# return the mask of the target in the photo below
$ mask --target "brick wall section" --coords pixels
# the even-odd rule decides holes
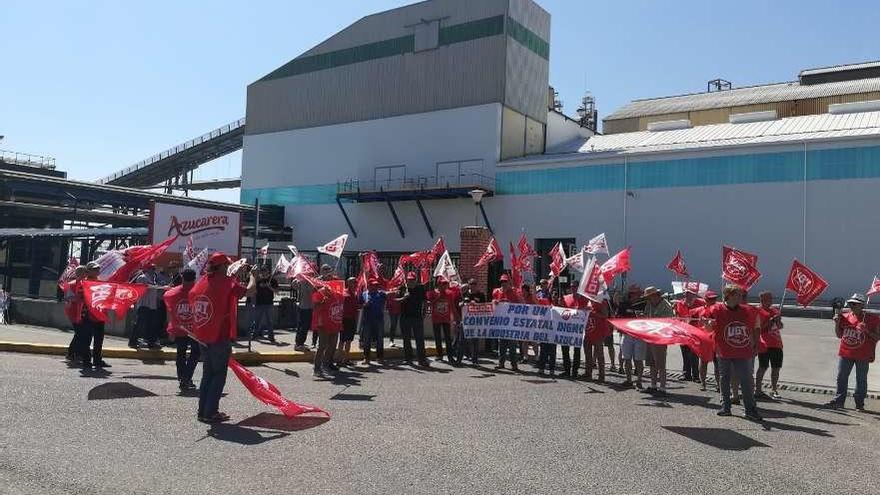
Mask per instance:
[[[488,229],[484,227],[467,226],[469,227],[461,227],[460,234],[461,247],[460,252],[460,264],[459,268],[461,276],[465,281],[470,278],[474,278],[476,282],[475,290],[486,293],[488,282],[488,269],[486,266],[479,268],[474,268],[474,266],[484,252],[492,236]]]

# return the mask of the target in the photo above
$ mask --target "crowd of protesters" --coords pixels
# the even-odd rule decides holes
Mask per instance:
[[[709,364],[713,366],[716,392],[721,394],[720,416],[730,415],[732,405],[743,403],[747,419],[761,421],[755,398],[779,398],[779,377],[783,362],[782,318],[770,292],[760,293],[757,305],[749,305],[746,292],[734,285],[724,286],[720,303],[715,292],[687,289],[680,299],[672,300],[655,286],[642,289],[635,286],[589,298],[578,293],[574,285],[567,290],[543,280],[515,287],[506,273],[498,279],[499,286],[488,295],[479,292],[473,280],[455,285],[438,276],[429,288],[414,271],[406,274],[404,283],[395,289],[387,289],[374,278],[361,285],[357,279],[338,280],[332,266],[322,265],[317,278],[324,283],[339,282],[342,292],[331,291],[328,285],[292,282],[298,296],[298,321],[294,340],[295,350],[313,353],[315,378],[327,379],[344,367],[353,366],[350,347],[357,337],[363,353],[363,365],[373,366],[373,352],[380,365],[385,365],[386,322],[392,348],[401,340],[405,365],[431,367],[425,348],[425,321],[430,321],[437,360],[461,367],[466,357],[473,366],[481,366],[481,357],[497,358],[496,368],[520,372],[523,365],[533,365],[539,375],[606,383],[606,371],[618,372],[625,378],[616,385],[660,396],[667,395],[667,346],[646,343],[628,334],[620,334],[619,352],[615,353],[614,330],[608,318],[677,318],[708,331],[715,340],[715,358],[709,363],[682,345],[682,378],[706,389]],[[231,260],[217,252],[209,259],[204,277],[185,269],[170,280],[149,265],[131,279],[150,288],[138,303],[135,327],[130,338],[131,347],[159,347],[161,337],[158,325],[165,327],[168,342],[177,347],[177,375],[181,390],[196,390],[193,378],[197,362],[203,362],[198,418],[211,423],[229,418],[218,410],[232,344],[237,336],[237,309],[239,298],[248,297],[251,317],[249,337],[276,342],[271,313],[279,287],[268,268],[244,266],[239,277],[226,274]],[[464,338],[462,316],[465,305],[490,301],[546,305],[589,310],[582,347],[561,346],[561,372],[557,376],[558,358],[556,344]],[[867,374],[880,333],[880,317],[865,312],[866,298],[856,293],[845,302],[848,310],[834,315],[834,332],[840,340],[837,391],[827,407],[843,407],[852,368],[856,369],[855,405],[862,411],[867,393]],[[104,323],[95,319],[85,306],[82,280],[96,280],[100,266],[93,262],[75,269],[72,280],[65,285],[66,313],[75,327],[67,358],[87,370],[110,367],[102,358]],[[770,396],[764,392],[764,379],[769,369]],[[730,337],[742,339],[747,345],[730,345]],[[643,386],[646,366],[649,386]],[[305,346],[311,331],[311,347]]]

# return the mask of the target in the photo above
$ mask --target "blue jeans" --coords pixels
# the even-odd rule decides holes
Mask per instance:
[[[835,402],[842,406],[844,405],[847,394],[850,373],[855,365],[856,371],[856,387],[853,395],[857,407],[863,406],[867,393],[867,376],[869,368],[869,361],[855,360],[841,357],[839,358]]]
[[[252,316],[251,327],[252,337],[258,337],[266,330],[266,335],[269,339],[274,338],[274,331],[271,316],[272,318],[272,313],[273,305],[254,305],[252,308]]]
[[[210,418],[219,412],[219,402],[222,395],[226,380],[229,360],[231,353],[231,344],[228,340],[200,346],[203,359],[203,373],[200,385],[198,412],[198,418]]]
[[[731,374],[736,373],[742,392],[742,399],[746,412],[757,412],[754,394],[754,386],[752,368],[753,358],[743,359],[735,359],[719,358],[720,384],[722,395],[722,409],[729,412],[731,408]]]

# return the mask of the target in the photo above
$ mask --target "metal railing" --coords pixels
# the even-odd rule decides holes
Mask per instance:
[[[29,166],[51,170],[56,168],[55,162],[56,162],[55,158],[51,157],[26,153],[7,150],[0,150],[0,162],[3,162],[11,164]]]
[[[493,192],[496,184],[494,178],[478,174],[461,174],[459,175],[448,175],[421,177],[412,177],[396,179],[374,180],[348,179],[337,183],[337,194],[345,194],[402,191],[415,191],[427,189],[449,189],[465,187],[481,188]]]
[[[181,152],[221,136],[245,125],[245,117],[231,123],[204,134],[200,136],[151,156],[124,169],[116,172],[99,180],[99,183],[106,183],[137,170]]]

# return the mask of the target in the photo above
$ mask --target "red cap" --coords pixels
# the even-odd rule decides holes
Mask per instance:
[[[230,264],[231,262],[228,256],[221,252],[215,252],[209,257],[208,264],[212,266],[216,266],[224,264]]]
[[[504,282],[508,281],[510,280],[508,275],[506,274],[502,274],[499,279],[499,281]]]
[[[416,276],[415,272],[409,271],[406,276],[406,280],[416,280],[417,277]]]

